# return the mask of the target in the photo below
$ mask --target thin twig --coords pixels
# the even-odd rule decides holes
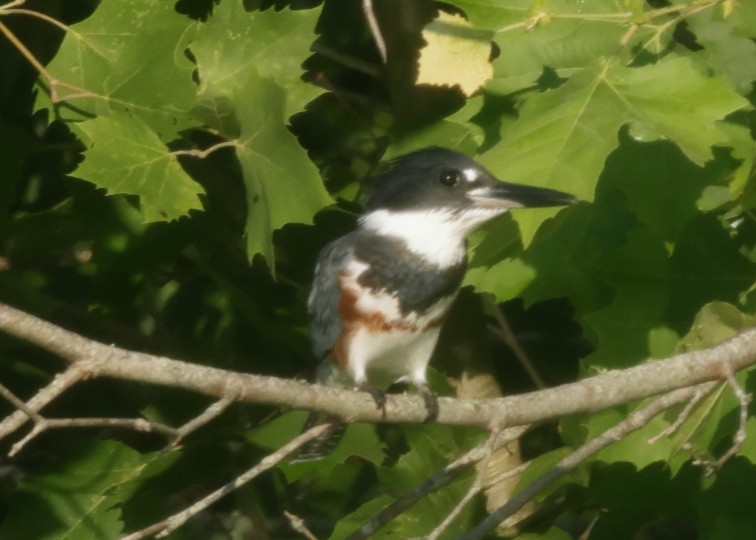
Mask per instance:
[[[41,416],[37,415],[39,411],[75,384],[85,378],[88,374],[86,366],[78,364],[73,364],[63,372],[55,376],[51,382],[25,403],[24,407],[18,407],[18,410],[4,418],[0,423],[0,440],[13,433],[28,421]]]
[[[0,13],[15,7],[18,6],[25,4],[26,0],[13,0],[7,4],[0,6]]]
[[[9,457],[13,457],[30,441],[41,433],[49,429],[79,427],[120,427],[145,432],[156,431],[173,438],[177,435],[177,431],[166,425],[154,422],[150,422],[142,418],[76,418],[54,419],[45,418],[36,411],[28,406],[4,385],[0,384],[0,395],[13,404],[17,409],[25,414],[34,424],[32,430],[23,438],[12,446],[8,454]]]
[[[686,404],[673,423],[656,435],[648,439],[647,444],[652,445],[662,438],[669,436],[676,432],[680,427],[689,417],[695,407],[707,393],[703,391],[700,387],[699,390]]]
[[[183,525],[192,517],[203,511],[223,497],[237,489],[273,467],[297,449],[311,440],[317,437],[333,426],[327,423],[318,425],[301,434],[274,452],[265,457],[256,465],[236,478],[185,509],[161,521],[139,531],[130,534],[122,538],[122,540],[139,540],[154,534],[157,538],[163,538]]]
[[[381,68],[373,63],[351,55],[344,53],[326,45],[317,42],[312,45],[312,51],[323,56],[331,59],[347,67],[374,77],[379,77],[381,74]]]
[[[475,447],[453,462],[447,465],[432,475],[410,492],[390,504],[370,520],[349,536],[346,540],[362,540],[368,538],[427,495],[440,489],[453,481],[470,466],[484,458],[489,451],[490,437],[487,441]],[[494,450],[520,437],[529,428],[523,427],[505,429],[499,432],[494,443]]]
[[[309,540],[318,540],[316,536],[308,529],[303,519],[288,511],[284,511],[283,514],[288,520],[293,529],[301,534]]]
[[[481,473],[478,471],[474,478],[473,483],[465,494],[446,517],[428,534],[425,540],[435,540],[447,529],[473,497],[477,495],[482,489]],[[500,434],[499,429],[491,433],[484,447],[484,455],[480,461],[485,466],[495,449],[493,447]]]
[[[363,0],[363,10],[377,48],[384,64],[387,64],[387,50],[385,41],[382,34],[376,17],[374,12],[372,0]]]
[[[424,540],[437,540],[440,536],[451,524],[457,517],[468,503],[477,495],[481,492],[482,486],[479,475],[477,475],[472,485],[462,498],[446,517]]]
[[[544,389],[548,387],[538,372],[515,336],[501,308],[496,302],[492,295],[484,295],[484,299],[498,324],[500,336],[512,351],[521,365],[538,389]]]
[[[461,512],[464,508],[482,489],[482,475],[479,471],[475,476],[473,483],[465,494],[455,506],[449,514],[443,519],[441,523],[428,534],[425,540],[436,540],[451,524]],[[494,430],[489,437],[484,446],[484,455],[480,461],[483,469],[486,467],[488,462],[493,454],[497,450],[495,446],[499,439],[501,432],[500,430]]]
[[[92,427],[114,427],[128,429],[143,432],[157,432],[168,437],[176,437],[176,430],[164,424],[149,421],[143,418],[75,418],[53,419],[38,417],[32,430],[22,439],[14,444],[8,453],[8,457],[12,457],[20,452],[26,444],[40,434],[50,429]]]
[[[494,529],[505,519],[512,515],[544,489],[558,479],[572,471],[602,449],[646,425],[656,416],[673,405],[690,400],[699,391],[699,387],[688,387],[673,391],[658,398],[647,405],[633,412],[624,420],[588,442],[561,460],[553,467],[540,476],[513,497],[505,504],[493,512],[477,526],[464,535],[460,536],[457,540],[476,540],[484,536]],[[706,383],[706,386],[713,387],[716,383]]]
[[[169,445],[169,449],[177,447],[180,443],[187,435],[216,418],[231,405],[238,401],[238,394],[234,393],[227,396],[215,402],[199,415],[186,423],[180,427],[176,429],[176,437]]]
[[[0,395],[8,401],[17,409],[21,411],[28,416],[28,418],[36,422],[44,419],[34,410],[28,407],[25,403],[6,387],[0,383]]]
[[[76,93],[67,96],[67,100],[73,97],[95,97],[97,95],[85,89],[59,80],[50,73],[45,67],[24,44],[13,33],[1,20],[0,22],[0,31],[18,51],[38,72],[42,78],[46,80],[49,86],[51,99],[52,103],[57,103],[61,99],[57,92],[58,87],[62,87],[67,88]]]
[[[530,464],[530,462],[525,462],[517,466],[502,472],[498,474],[489,481],[489,484],[493,485],[504,481],[510,478],[518,475],[522,473]]]
[[[707,475],[711,475],[720,470],[725,463],[739,451],[746,439],[747,435],[746,427],[748,418],[748,407],[751,401],[752,396],[744,391],[735,378],[733,370],[725,360],[723,369],[725,370],[726,381],[731,388],[739,403],[739,421],[738,428],[731,444],[727,451],[715,461],[698,458],[693,461],[694,464],[703,466]]]
[[[0,21],[0,30],[11,43],[42,76],[48,80],[55,80],[46,69],[44,65],[38,60],[24,44],[24,43],[15,36],[5,24]]]

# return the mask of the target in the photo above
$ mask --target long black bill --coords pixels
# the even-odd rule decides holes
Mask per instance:
[[[525,185],[502,182],[498,182],[493,186],[487,186],[474,189],[467,195],[478,205],[484,207],[514,208],[527,207],[532,208],[571,205],[581,202],[578,198],[570,194],[556,190]]]

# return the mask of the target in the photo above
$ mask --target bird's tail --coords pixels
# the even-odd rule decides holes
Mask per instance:
[[[337,447],[344,435],[348,425],[336,417],[327,415],[322,413],[310,413],[303,428],[303,432],[317,425],[324,423],[332,423],[333,427],[296,450],[288,462],[292,463],[298,463],[318,460],[326,457]]]
[[[322,413],[312,412],[303,426],[303,432],[317,425],[324,423],[332,423],[333,427],[321,435],[310,441],[295,451],[290,459],[290,463],[294,463],[312,461],[324,458],[336,448],[346,432],[348,424],[343,422],[340,418]],[[341,369],[332,362],[330,358],[326,358],[321,362],[316,375],[316,381],[322,385],[350,388],[351,384]]]

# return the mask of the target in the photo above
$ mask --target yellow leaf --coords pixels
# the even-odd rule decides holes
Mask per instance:
[[[492,32],[475,28],[461,16],[440,11],[438,17],[425,26],[422,35],[427,44],[420,50],[419,66],[417,84],[427,84],[445,86],[459,86],[465,95],[470,96],[493,76],[493,68],[489,60],[491,49]]]

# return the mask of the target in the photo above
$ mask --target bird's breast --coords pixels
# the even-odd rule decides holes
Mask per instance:
[[[464,256],[452,263],[442,266],[428,262],[407,249],[405,243],[401,239],[377,235],[364,235],[355,247],[354,257],[344,269],[349,276],[344,285],[357,290],[360,298],[364,297],[371,306],[378,305],[385,307],[387,312],[397,308],[402,317],[418,316],[434,310],[437,304],[447,298],[452,298],[456,295],[465,274],[467,261]]]
[[[348,324],[356,324],[376,332],[386,332],[395,330],[410,331],[420,331],[441,325],[456,296],[456,289],[449,294],[438,294],[433,301],[423,305],[423,309],[409,309],[400,296],[401,292],[384,288],[379,288],[363,285],[361,278],[368,270],[367,264],[355,262],[340,274],[340,284],[341,296],[339,304],[339,314],[342,320]]]

